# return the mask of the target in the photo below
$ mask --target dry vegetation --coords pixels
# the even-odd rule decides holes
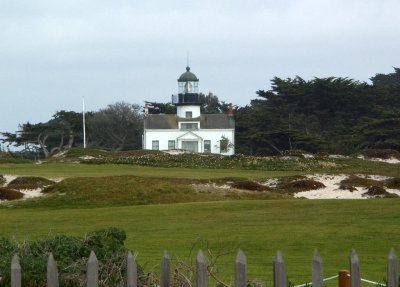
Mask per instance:
[[[6,182],[6,180],[4,176],[2,175],[0,175],[0,186],[3,186]]]
[[[21,190],[24,189],[33,189],[42,188],[55,184],[55,182],[45,178],[41,177],[18,177],[13,180],[7,185],[10,188]]]
[[[14,200],[23,198],[23,194],[20,192],[16,190],[4,187],[0,187],[0,200]]]

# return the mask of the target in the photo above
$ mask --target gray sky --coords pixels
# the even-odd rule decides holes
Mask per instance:
[[[81,111],[81,100],[84,95],[87,110],[97,110],[118,101],[141,104],[145,101],[169,102],[172,94],[177,92],[177,78],[185,71],[187,51],[189,52],[191,70],[200,79],[199,90],[205,93],[214,92],[221,100],[243,106],[255,98],[257,90],[270,88],[270,80],[275,76],[286,78],[298,75],[306,79],[314,77],[339,76],[365,81],[377,73],[389,73],[393,71],[392,66],[400,67],[400,0],[247,0],[205,0],[199,1],[177,0],[163,1],[148,0],[142,1],[130,0],[0,0],[0,131],[16,131],[19,123],[29,122],[35,123],[48,121],[56,111],[63,110]]]

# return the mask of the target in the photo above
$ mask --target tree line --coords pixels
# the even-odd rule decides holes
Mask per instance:
[[[349,154],[366,149],[389,149],[400,150],[400,68],[394,68],[394,72],[387,74],[377,74],[371,78],[371,84],[341,77],[315,78],[311,80],[305,80],[300,77],[282,79],[277,77],[271,80],[271,89],[256,91],[257,97],[244,107],[235,106],[234,113],[236,124],[235,149],[237,153],[256,155],[266,155],[283,154],[288,151],[297,150],[315,153],[319,152]],[[20,125],[17,133],[1,132],[2,142],[21,147],[26,154],[40,154],[47,157],[69,148],[83,145],[83,135],[82,114],[71,111],[57,111],[48,122],[32,124],[28,122]],[[141,148],[143,129],[143,108],[136,104],[118,102],[98,111],[86,113],[88,146],[115,151]],[[228,103],[219,100],[216,95],[209,93],[208,95],[200,94],[202,113],[227,113]],[[170,103],[153,103],[148,103],[149,113],[176,113],[176,107]]]
[[[272,81],[271,90],[257,90],[258,98],[251,101],[250,105],[238,109],[236,113],[236,151],[241,153],[262,155],[271,154],[280,154],[295,149],[314,153],[319,152],[346,154],[354,153],[366,149],[391,149],[400,150],[400,68],[394,68],[394,73],[386,74],[378,74],[371,78],[371,84],[340,77],[317,78],[307,81],[299,77],[284,79],[275,77]]]

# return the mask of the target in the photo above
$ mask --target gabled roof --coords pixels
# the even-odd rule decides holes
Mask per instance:
[[[203,138],[191,131],[189,131],[179,137],[176,139],[200,139],[202,140]]]
[[[144,119],[144,129],[178,129],[178,123],[176,115],[172,114],[148,114]]]
[[[234,119],[226,114],[204,114],[197,118],[192,118],[188,119],[184,118],[179,118],[174,114],[150,114],[144,118],[144,129],[179,129],[179,122],[200,122],[200,129],[234,129],[235,127]]]

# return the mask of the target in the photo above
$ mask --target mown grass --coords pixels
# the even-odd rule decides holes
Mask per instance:
[[[120,227],[127,231],[128,238],[126,244],[129,248],[138,252],[138,261],[142,264],[147,263],[146,267],[148,271],[157,270],[163,250],[168,250],[172,257],[173,265],[179,260],[187,260],[191,250],[209,249],[216,254],[223,250],[228,252],[217,261],[221,279],[229,282],[232,278],[233,262],[237,248],[244,249],[248,259],[248,277],[252,279],[258,278],[269,286],[272,278],[272,261],[276,251],[281,250],[285,258],[290,280],[298,284],[310,281],[311,256],[314,248],[318,248],[324,260],[324,273],[326,277],[336,274],[338,270],[348,267],[348,255],[351,248],[356,248],[361,261],[362,277],[380,282],[385,276],[386,257],[391,247],[400,250],[400,230],[397,225],[400,220],[400,201],[392,199],[380,200],[312,200],[238,201],[138,206],[94,208],[86,209],[0,209],[0,220],[2,224],[0,235],[18,239],[33,239],[56,234],[82,235],[89,231],[111,226]],[[334,286],[337,282],[328,282],[326,286]]]

